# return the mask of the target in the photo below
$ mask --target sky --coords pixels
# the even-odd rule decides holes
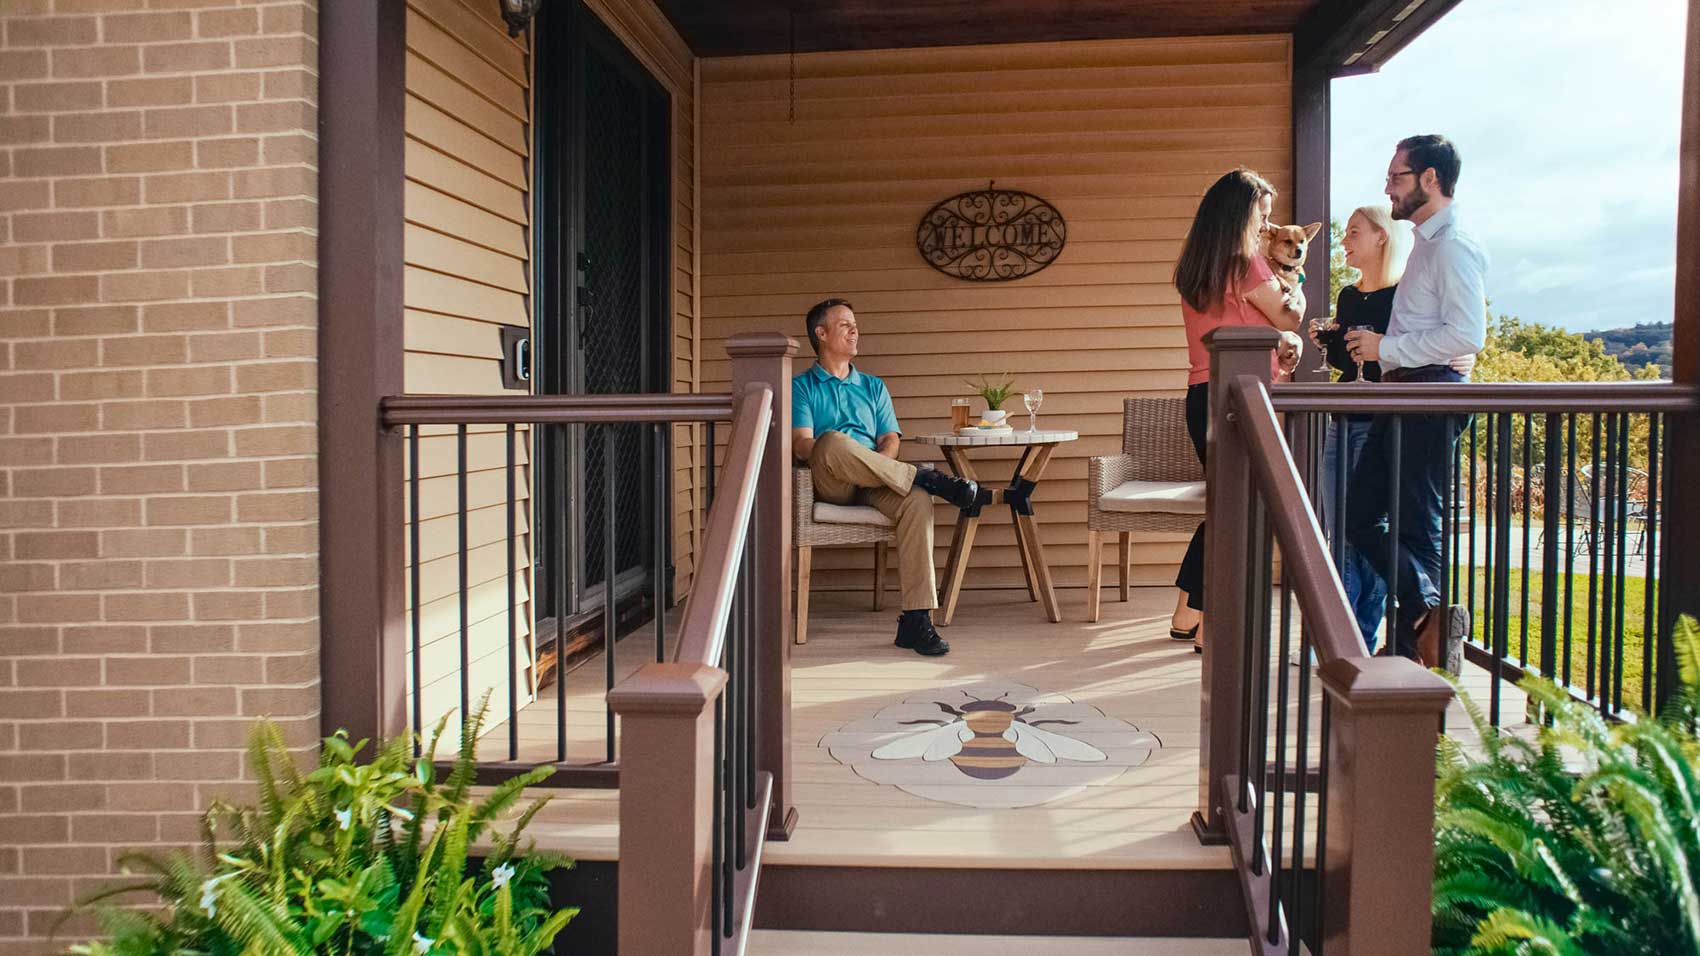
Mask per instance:
[[[1380,190],[1395,143],[1408,134],[1441,132],[1458,145],[1464,164],[1455,196],[1459,216],[1492,257],[1487,283],[1493,311],[1578,331],[1671,321],[1685,6],[1681,0],[1464,0],[1375,74],[1337,79],[1332,88],[1331,208],[1342,223],[1356,206],[1386,201]]]

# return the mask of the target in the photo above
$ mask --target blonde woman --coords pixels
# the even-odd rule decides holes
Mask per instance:
[[[1348,219],[1342,243],[1347,265],[1361,273],[1358,282],[1339,290],[1333,323],[1321,319],[1311,325],[1312,339],[1325,351],[1328,364],[1340,372],[1340,381],[1380,381],[1381,371],[1377,362],[1356,363],[1348,353],[1343,333],[1351,328],[1367,328],[1383,334],[1390,323],[1392,301],[1413,244],[1410,223],[1393,220],[1390,205],[1359,206]],[[1342,489],[1350,487],[1350,473],[1369,434],[1372,415],[1337,415],[1326,431],[1321,480],[1320,511],[1331,540],[1345,537],[1338,517],[1344,512]],[[1366,644],[1373,653],[1385,608],[1386,585],[1351,544],[1340,543],[1342,583]]]

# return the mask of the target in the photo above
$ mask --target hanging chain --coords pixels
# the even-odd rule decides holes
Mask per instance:
[[[794,124],[796,117],[796,42],[795,9],[791,7],[788,11],[788,44],[789,52],[788,75],[788,124]]]

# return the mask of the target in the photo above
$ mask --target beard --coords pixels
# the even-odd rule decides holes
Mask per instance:
[[[1415,211],[1427,204],[1431,197],[1419,184],[1413,186],[1411,191],[1392,202],[1391,216],[1395,220],[1410,220]]]

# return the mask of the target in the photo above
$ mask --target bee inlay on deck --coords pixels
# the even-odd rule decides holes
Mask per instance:
[[[979,808],[1014,808],[1048,803],[1112,781],[1146,760],[1161,743],[1157,737],[1121,719],[1110,717],[1095,707],[1011,681],[993,680],[964,686],[948,686],[916,693],[823,737],[820,746],[869,782],[893,786],[924,799]]]

